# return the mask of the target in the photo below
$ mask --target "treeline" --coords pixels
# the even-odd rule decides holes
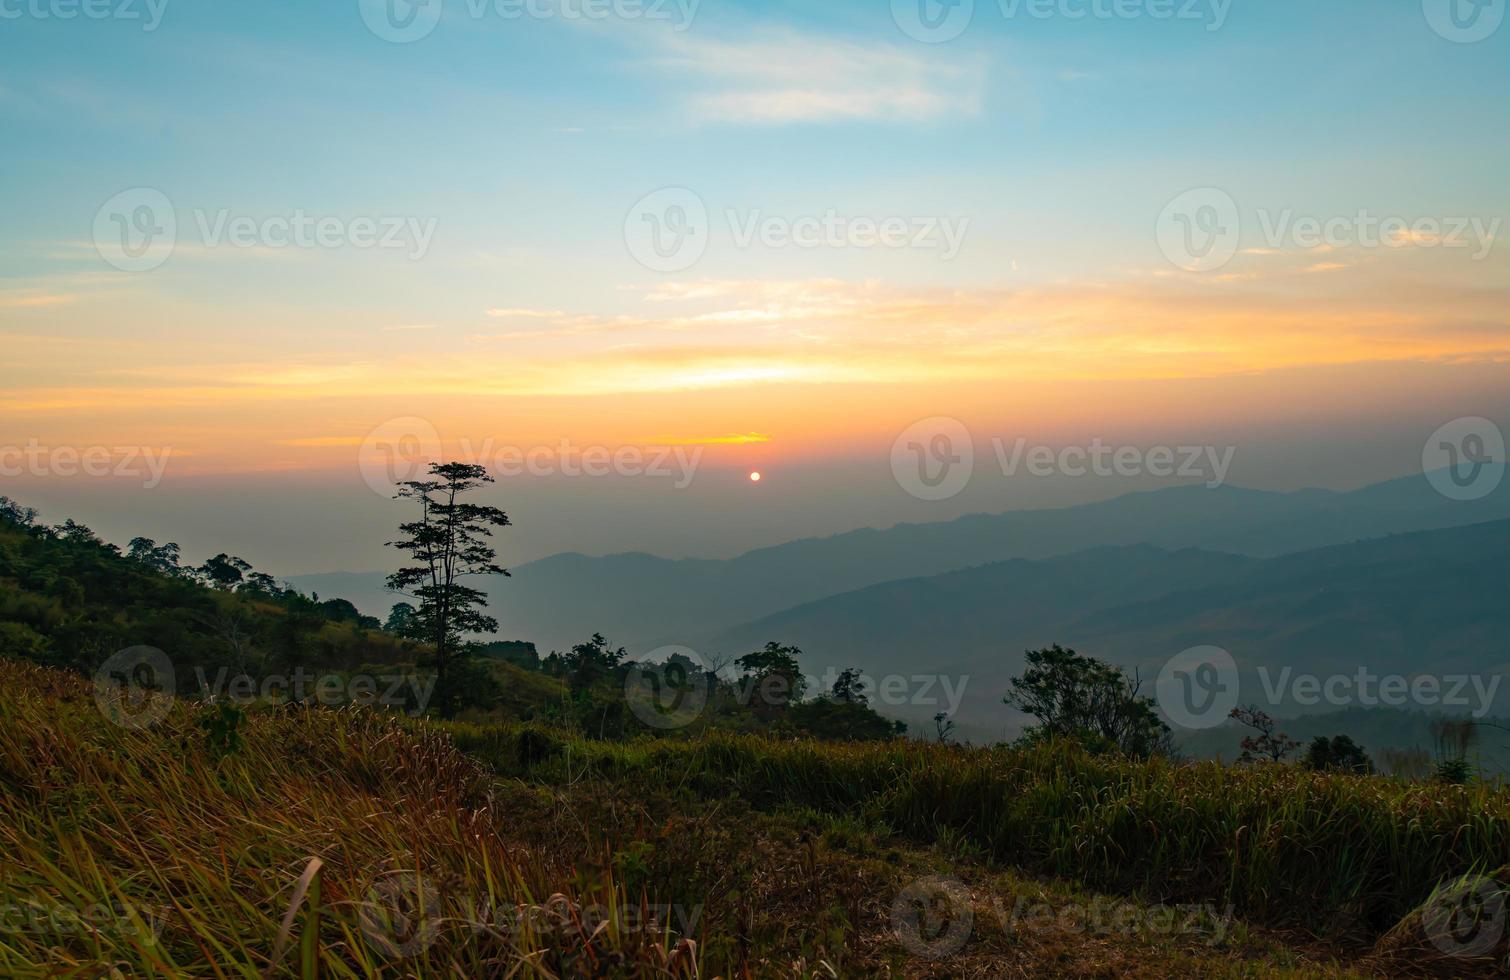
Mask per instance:
[[[383,631],[376,619],[364,616],[347,600],[306,596],[233,556],[219,553],[198,566],[183,564],[179,545],[138,537],[121,550],[73,519],[54,526],[41,522],[37,511],[0,496],[0,653],[45,664],[90,673],[115,652],[141,643],[161,648],[182,667],[256,674],[311,666],[351,670],[366,664],[398,664],[412,661],[420,652],[413,643]],[[179,690],[187,692],[194,681],[194,670],[179,670]]]
[[[416,603],[397,602],[385,622],[362,614],[347,599],[306,596],[236,556],[220,553],[197,565],[186,564],[180,546],[137,536],[123,550],[72,519],[49,526],[35,510],[0,496],[0,655],[91,674],[118,651],[145,644],[165,651],[175,668],[176,694],[202,695],[205,678],[290,676],[301,672],[408,673],[440,681],[405,687],[428,692],[424,701],[406,700],[400,707],[446,717],[463,716],[545,723],[601,739],[721,729],[844,739],[892,738],[905,732],[905,724],[886,720],[869,707],[856,670],[844,673],[831,691],[807,691],[796,648],[776,644],[723,664],[694,664],[683,656],[662,664],[640,664],[598,634],[566,651],[539,656],[533,644],[516,641],[483,642],[446,622],[446,669],[442,677],[436,653],[436,595],[421,589]]]

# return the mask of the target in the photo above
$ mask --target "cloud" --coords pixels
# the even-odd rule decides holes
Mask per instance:
[[[660,68],[694,78],[703,94],[693,97],[691,107],[697,116],[706,121],[765,124],[784,124],[848,119],[918,121],[978,112],[984,79],[980,66],[935,55],[928,57],[887,44],[862,44],[790,34],[752,41],[732,42],[678,36],[668,42],[668,53],[656,61]]]

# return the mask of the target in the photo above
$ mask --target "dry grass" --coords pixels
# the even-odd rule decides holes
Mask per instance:
[[[90,686],[76,677],[0,660],[0,849],[7,863],[0,890],[8,927],[0,936],[0,976],[88,974],[111,968],[126,976],[422,976],[591,975],[696,976],[699,968],[695,945],[656,926],[641,927],[612,871],[593,881],[579,880],[564,856],[527,851],[511,837],[483,770],[433,732],[407,730],[375,712],[301,709],[253,714],[241,725],[241,747],[218,758],[208,748],[202,708],[179,702],[164,721],[144,732],[113,726],[97,710]]]
[[[1219,901],[1197,916],[1007,869],[993,858],[1002,841],[982,832],[1002,810],[954,810],[990,799],[980,766],[1023,795],[1028,768],[945,749],[896,745],[872,749],[729,739],[616,747],[552,741],[540,733],[454,726],[460,739],[526,779],[501,778],[455,747],[447,730],[363,710],[278,709],[248,714],[230,751],[216,748],[212,709],[179,701],[162,723],[142,732],[107,723],[87,683],[73,676],[0,659],[0,976],[244,977],[713,977],[1346,976],[1359,951],[1268,932],[1228,919]],[[964,897],[934,925],[971,919],[956,945],[926,956],[896,923],[902,897],[915,882],[938,874],[959,882]],[[951,775],[961,781],[924,821],[917,793],[944,790]],[[1067,788],[1084,774],[1037,772]]]

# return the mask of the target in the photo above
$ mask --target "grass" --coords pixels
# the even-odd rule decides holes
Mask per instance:
[[[1413,783],[1388,778],[1313,773],[1291,766],[1236,768],[1210,763],[1139,762],[1090,754],[1070,745],[1050,745],[1031,750],[967,749],[914,742],[845,745],[714,734],[692,740],[613,743],[561,739],[537,729],[451,726],[456,743],[507,773],[547,781],[596,777],[684,787],[706,798],[737,794],[766,809],[800,805],[824,812],[862,814],[918,843],[970,847],[996,862],[1153,900],[1230,902],[1245,918],[1281,926],[1302,925],[1332,935],[1375,938],[1417,907],[1446,879],[1510,864],[1510,794],[1500,788]]]
[[[1484,790],[1451,790],[1434,799],[1401,784],[1114,763],[1061,750],[1021,755],[902,743],[854,746],[730,736],[618,745],[572,740],[538,728],[433,724],[363,709],[282,708],[251,711],[230,725],[220,709],[178,700],[161,723],[140,731],[108,723],[83,678],[0,658],[0,976],[240,977],[643,977],[1360,976],[1360,949],[1234,919],[1223,894],[1261,911],[1299,887],[1282,880],[1302,863],[1278,833],[1319,832],[1311,858],[1332,874],[1353,861],[1349,888],[1370,888],[1380,909],[1411,900],[1382,877],[1397,866],[1424,881],[1432,863],[1464,863],[1495,842],[1505,801]],[[1344,815],[1387,827],[1414,805],[1417,823],[1397,852],[1361,837],[1345,845]],[[941,914],[928,884],[943,877],[954,896]],[[1281,797],[1298,792],[1323,812],[1310,818]],[[1336,905],[1338,892],[1319,890],[1307,908]],[[1270,841],[1276,853],[1255,859],[1248,842]],[[1266,801],[1275,805],[1272,823],[1252,819]],[[1190,910],[1157,904],[1187,896]]]
[[[605,962],[629,976],[697,976],[696,946],[628,912],[634,905],[610,863],[599,876],[577,875],[578,854],[524,849],[480,765],[455,751],[442,736],[369,711],[301,709],[252,713],[239,728],[240,747],[221,757],[209,749],[203,709],[180,701],[160,724],[140,732],[107,723],[80,677],[0,660],[0,848],[7,862],[0,889],[7,927],[0,934],[0,976],[98,975],[104,966],[130,977],[419,976],[591,975]]]

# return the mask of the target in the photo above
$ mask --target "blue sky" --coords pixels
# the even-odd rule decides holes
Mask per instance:
[[[381,37],[382,0],[253,4],[91,0],[100,17],[59,18],[75,0],[0,0],[0,207],[0,361],[11,381],[0,402],[21,440],[174,446],[181,497],[193,499],[193,479],[255,474],[354,474],[350,448],[389,418],[431,419],[444,438],[501,432],[519,443],[703,441],[730,472],[767,466],[758,520],[748,499],[710,490],[698,525],[669,531],[661,516],[613,545],[723,550],[792,534],[993,508],[993,498],[970,495],[923,512],[889,480],[883,458],[893,436],[921,417],[961,417],[979,433],[1085,440],[1111,429],[1144,441],[1206,423],[1248,426],[1207,438],[1252,443],[1233,471],[1254,486],[1345,485],[1410,471],[1423,436],[1456,415],[1499,416],[1508,351],[1506,251],[1490,228],[1508,217],[1510,26],[1473,43],[1445,28],[1453,1],[1107,0],[792,3],[666,3],[653,15],[583,19],[581,0],[511,20],[480,0],[439,0],[400,13],[441,14],[425,37],[399,44]],[[423,249],[233,247],[201,239],[216,215],[259,221],[301,213],[350,222],[392,219],[427,228]],[[957,225],[960,248],[741,245],[734,232],[744,219],[798,222],[827,215]],[[1357,213],[1476,222],[1486,234],[1474,248],[1444,249],[1433,233],[1379,247],[1264,240],[1263,223],[1282,215],[1321,222]],[[646,194],[685,187],[708,213],[695,261],[671,271],[646,266],[629,238]],[[161,193],[178,223],[171,257],[146,271],[115,267],[98,244],[119,193]],[[1170,202],[1212,187],[1236,207],[1242,231],[1221,267],[1190,270],[1166,253]],[[814,518],[810,502],[781,495],[780,468],[821,468],[836,467],[814,483],[867,501]],[[89,502],[91,489],[44,481],[27,489],[127,527],[136,504]],[[957,17],[969,7],[969,26],[940,44],[911,37],[918,11]],[[1212,413],[1206,390],[1240,376],[1244,407]],[[1066,394],[1072,384],[1102,384],[1102,415]],[[291,561],[301,571],[366,562],[308,553]],[[1318,427],[1362,457],[1306,448]],[[1506,0],[1493,0],[1476,23],[1499,25]],[[1117,492],[1111,483],[1078,489],[1085,498]],[[608,507],[584,491],[583,511]]]

